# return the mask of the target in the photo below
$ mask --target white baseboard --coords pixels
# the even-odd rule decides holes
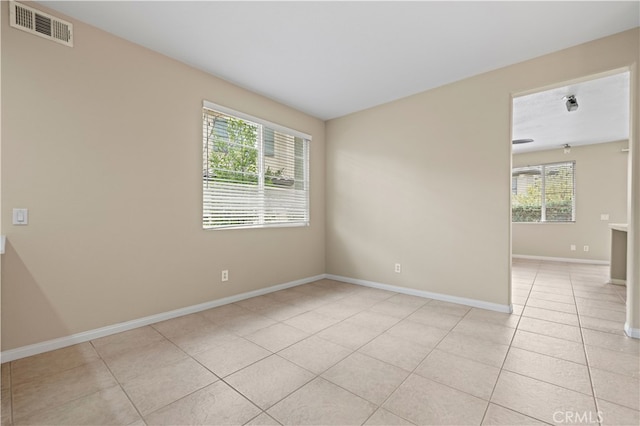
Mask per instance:
[[[7,362],[77,344],[166,320],[198,312],[258,296],[320,280],[325,278],[343,282],[437,300],[505,313],[513,312],[512,306],[432,292],[330,274],[321,274],[315,276],[223,298],[137,319],[42,342],[5,351],[0,353],[0,362]],[[578,259],[569,259],[520,255],[512,255],[513,258],[544,260],[580,263],[607,264],[609,262]],[[626,323],[624,329],[627,335],[634,338],[640,338],[640,329],[631,327]]]
[[[640,339],[640,328],[631,328],[629,324],[625,322],[624,330],[627,336],[638,339]]]
[[[137,319],[42,342],[0,352],[0,362],[7,362],[81,343],[163,321],[217,307],[250,298],[301,285],[327,278],[338,281],[391,291],[411,295],[460,304],[499,312],[512,313],[512,306],[499,304],[478,300],[408,288],[329,274],[321,274],[316,276],[310,277],[211,301]]]
[[[580,259],[574,258],[570,258],[548,257],[544,256],[524,255],[512,254],[512,258],[517,259],[521,259],[538,260],[558,262],[575,263],[587,264],[606,265],[610,265],[610,262],[605,260]]]
[[[336,275],[327,274],[326,278],[338,281],[370,287],[410,295],[433,299],[443,301],[475,307],[505,313],[512,313],[512,306],[508,305],[503,305],[484,301],[443,294],[386,284]]]
[[[610,283],[615,285],[626,286],[626,280],[617,279],[613,278],[611,278],[610,281]]]
[[[137,328],[170,319],[202,311],[235,302],[312,282],[325,278],[325,274],[319,275],[269,287],[239,294],[211,301],[137,319],[75,334],[0,352],[0,362],[7,362],[69,346]]]

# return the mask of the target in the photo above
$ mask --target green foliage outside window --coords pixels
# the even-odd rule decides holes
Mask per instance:
[[[209,167],[212,172],[210,180],[229,183],[258,184],[258,151],[257,144],[258,134],[257,127],[241,119],[229,118],[225,119],[217,118],[211,128],[209,136],[213,148],[209,155]],[[284,168],[274,170],[268,167],[264,174],[264,181],[266,186],[291,186],[294,180],[284,175]],[[270,133],[272,138],[265,140],[265,155],[274,156],[273,129],[264,129]]]
[[[574,194],[573,181],[573,168],[565,164],[556,166],[552,165],[546,166],[544,177],[545,198],[543,204],[542,195],[542,175],[531,176],[527,182],[526,191],[512,194],[512,222],[541,222],[543,217],[542,212],[544,203],[545,213],[544,217],[546,222],[569,222],[573,220],[573,198]]]
[[[272,129],[259,119],[241,118],[209,107],[205,101],[203,108],[203,163],[203,197],[202,224],[204,229],[228,228],[249,226],[261,227],[273,225],[284,226],[309,225],[309,210],[307,168],[309,152],[307,139],[298,138],[295,131],[276,125]]]
[[[223,121],[222,126],[226,127],[226,132],[217,132],[220,124],[213,126],[209,135],[213,148],[209,155],[209,167],[213,172],[212,180],[224,182],[254,184],[258,182],[258,170],[257,127],[243,120],[233,118],[229,118]]]

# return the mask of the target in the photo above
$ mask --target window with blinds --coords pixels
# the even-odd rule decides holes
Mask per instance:
[[[246,227],[287,226],[309,225],[309,150],[310,136],[293,130],[213,104],[205,102],[203,108],[203,229]]]
[[[564,162],[560,163],[545,164],[516,168],[512,169],[512,222],[575,222],[575,162]]]

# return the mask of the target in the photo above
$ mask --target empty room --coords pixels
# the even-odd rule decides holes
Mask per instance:
[[[0,6],[0,224],[1,425],[447,425],[640,424],[640,2],[357,2],[1,1]]]

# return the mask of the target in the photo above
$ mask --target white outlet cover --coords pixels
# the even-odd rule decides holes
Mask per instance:
[[[584,252],[588,252],[589,251],[589,247],[590,246],[587,245],[583,246],[583,248]]]
[[[608,221],[609,219],[609,214],[601,214],[600,216],[600,220],[604,221]]]
[[[572,251],[576,251],[576,245],[572,244],[571,246],[570,244],[570,250]]]

